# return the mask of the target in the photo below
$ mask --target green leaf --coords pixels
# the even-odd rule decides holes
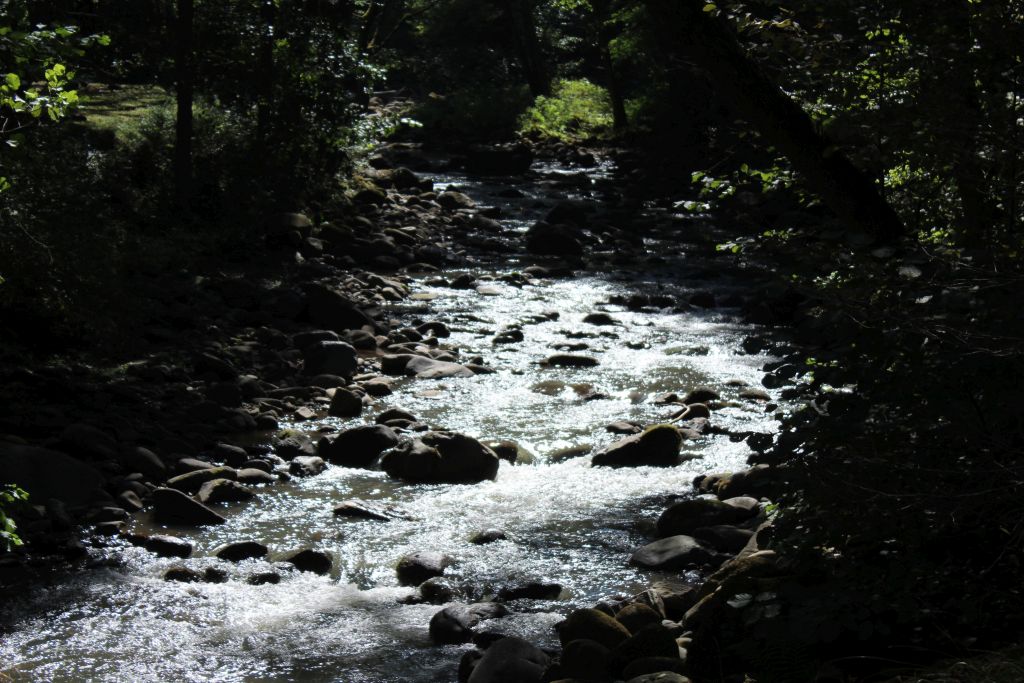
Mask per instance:
[[[21,81],[20,77],[16,74],[12,73],[8,73],[5,78],[5,83],[10,89],[15,90],[19,89],[21,85]]]
[[[715,11],[717,7],[715,3],[707,3],[703,8],[703,12],[707,13]]]

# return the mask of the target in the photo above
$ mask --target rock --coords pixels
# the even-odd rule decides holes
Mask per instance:
[[[611,664],[610,649],[595,641],[587,639],[577,639],[566,644],[562,651],[560,672],[563,676],[581,681],[605,683],[613,680],[610,672]]]
[[[465,161],[465,167],[468,172],[473,174],[503,176],[508,175],[520,175],[528,171],[533,161],[533,153],[529,147],[520,143],[514,143],[505,145],[483,146],[473,147],[467,154]]]
[[[117,441],[105,432],[95,427],[85,424],[73,424],[66,427],[61,433],[58,439],[58,448],[63,451],[80,459],[109,460],[115,459],[118,451]]]
[[[470,605],[454,604],[435,614],[432,618],[429,625],[429,633],[432,641],[438,644],[453,644],[469,642],[474,634],[472,629],[481,621],[502,616],[508,612],[502,606],[495,603],[477,603]]]
[[[443,575],[446,568],[455,562],[452,558],[439,552],[425,551],[417,551],[403,556],[399,561],[396,567],[396,573],[400,585],[407,586],[418,586],[428,579]]]
[[[228,502],[243,502],[251,499],[256,495],[253,491],[245,486],[233,480],[219,478],[204,483],[197,495],[199,502],[206,504]]]
[[[175,566],[167,569],[164,573],[163,578],[166,581],[187,582],[192,583],[201,581],[201,577],[199,573],[186,567],[180,566]]]
[[[716,391],[708,387],[697,387],[690,391],[682,398],[682,402],[687,405],[697,403],[706,404],[711,401],[721,400],[720,394]]]
[[[665,537],[692,533],[695,529],[723,524],[734,524],[749,519],[753,512],[726,504],[720,501],[707,498],[695,498],[674,504],[662,513],[657,522],[658,536]]]
[[[496,477],[499,467],[499,460],[495,453],[475,439],[455,432],[427,432],[418,438],[406,440],[382,455],[380,463],[382,469],[392,477],[414,482],[431,483],[474,483]]]
[[[291,338],[291,344],[297,349],[302,350],[317,343],[324,341],[341,341],[339,334],[331,330],[313,330],[294,334]]]
[[[679,647],[672,632],[659,623],[645,627],[615,648],[611,654],[615,669],[620,671],[633,661],[644,658],[655,657],[679,660]]]
[[[257,559],[265,557],[269,552],[268,547],[257,542],[249,541],[244,541],[222,545],[214,550],[212,554],[220,559],[233,562],[237,562],[248,559]]]
[[[625,683],[692,683],[690,679],[683,675],[675,672],[667,671],[640,675],[628,679]]]
[[[383,425],[363,425],[321,438],[317,443],[318,455],[330,463],[346,467],[371,468],[376,464],[382,453],[399,443],[398,437],[392,429]]]
[[[247,467],[242,469],[237,470],[237,481],[241,484],[248,484],[252,485],[261,484],[272,484],[277,482],[277,477],[261,469],[251,467]]]
[[[220,567],[208,567],[203,571],[202,580],[207,583],[225,583],[228,579],[228,573]]]
[[[656,425],[646,429],[642,433],[626,437],[604,448],[593,456],[592,462],[593,466],[622,467],[648,466],[669,467],[679,464],[679,453],[682,443],[682,436],[676,428],[670,425]]]
[[[208,482],[219,479],[237,480],[237,471],[229,467],[211,467],[209,468],[196,470],[167,479],[166,486],[190,494],[195,494]]]
[[[620,324],[617,320],[607,313],[601,312],[597,312],[586,315],[582,322],[589,324],[600,326],[610,326]]]
[[[732,473],[716,474],[709,475],[694,483],[700,490],[713,493],[724,499],[741,496],[763,496],[769,498],[775,498],[783,479],[784,468],[774,468],[767,465],[759,465],[746,470]]]
[[[542,364],[542,365],[561,367],[594,367],[599,365],[599,361],[595,358],[587,356],[568,354],[556,354],[548,357]]]
[[[335,507],[333,512],[334,516],[368,519],[383,521],[390,521],[395,518],[407,518],[392,507],[355,499],[351,499],[342,502]]]
[[[391,395],[393,392],[390,381],[384,378],[377,378],[360,383],[362,388],[367,395],[378,398]]]
[[[486,529],[475,533],[469,538],[469,542],[476,545],[483,545],[503,540],[507,540],[508,537],[504,531],[497,529]]]
[[[166,466],[162,460],[152,451],[143,447],[138,447],[127,450],[121,458],[121,463],[129,472],[140,472],[150,478],[158,481],[163,479],[166,475]]]
[[[320,341],[303,350],[304,368],[305,374],[311,376],[326,374],[339,376],[350,379],[357,367],[357,353],[354,347],[345,342],[337,341]]]
[[[152,493],[153,513],[156,523],[195,526],[226,523],[226,519],[214,511],[178,490],[167,488],[158,488]]]
[[[304,549],[291,554],[283,559],[284,561],[293,564],[297,570],[307,572],[323,575],[329,574],[331,570],[333,562],[331,556],[327,553],[323,551],[311,549]]]
[[[317,456],[300,456],[293,459],[289,464],[289,472],[292,476],[299,477],[308,477],[315,476],[323,472],[326,468],[326,464],[324,460]]]
[[[461,364],[433,359],[414,355],[405,365],[404,373],[420,379],[438,379],[472,377],[477,373]]]
[[[303,287],[307,297],[308,315],[311,321],[330,330],[339,331],[360,329],[366,326],[374,327],[373,321],[352,302],[339,293],[318,283]],[[310,372],[307,368],[307,374],[321,374],[318,372]]]
[[[375,422],[378,424],[383,424],[395,419],[406,420],[412,422],[417,420],[416,416],[410,412],[397,408],[392,408],[382,412],[376,417]]]
[[[259,571],[249,576],[247,580],[247,584],[254,585],[279,584],[281,580],[281,576],[278,572],[271,570],[265,570],[263,571]]]
[[[362,397],[355,392],[339,387],[335,391],[329,407],[328,414],[335,417],[354,417],[358,416],[362,413],[363,407]]]
[[[431,604],[444,604],[452,601],[455,596],[455,590],[451,583],[443,577],[433,577],[423,582],[419,587],[420,595],[424,602]]]
[[[645,627],[653,625],[660,625],[664,617],[651,607],[647,605],[638,603],[630,603],[616,613],[615,618],[633,634]]]
[[[521,599],[542,600],[557,600],[562,593],[563,589],[560,584],[537,581],[535,581],[511,587],[504,587],[499,590],[498,599],[504,601],[509,601]]]
[[[751,387],[752,388],[746,388],[740,391],[738,395],[742,399],[758,401],[771,401],[771,396],[767,391]]]
[[[735,554],[740,552],[750,540],[754,533],[753,531],[729,525],[716,525],[708,527],[700,527],[692,532],[693,537],[713,548],[724,553]]]
[[[638,434],[644,430],[640,423],[630,421],[620,420],[609,424],[605,426],[606,431],[617,434],[624,434],[629,435]]]
[[[578,236],[577,230],[565,225],[554,225],[544,222],[538,222],[529,228],[526,234],[526,247],[528,252],[535,254],[568,257],[578,257],[583,255],[583,246]]]
[[[641,548],[634,552],[629,563],[648,569],[674,570],[720,564],[726,557],[705,546],[692,537],[684,535],[675,535],[656,541]]]
[[[476,204],[472,199],[463,193],[449,190],[439,194],[436,199],[437,203],[443,208],[452,211],[460,209],[466,209],[473,208]]]
[[[642,677],[663,674],[672,674],[688,682],[690,680],[682,676],[686,671],[686,661],[677,656],[672,657],[652,656],[635,659],[624,667],[622,677],[628,680],[633,680]],[[669,678],[675,682],[679,678]],[[656,678],[653,680],[664,680]]]
[[[581,609],[573,612],[562,622],[558,626],[559,637],[563,646],[574,640],[583,639],[593,640],[610,649],[629,639],[630,635],[629,631],[611,616],[596,609]]]
[[[686,612],[697,602],[697,591],[695,586],[685,583],[665,580],[653,583],[652,589],[660,598],[664,606],[666,617],[676,621],[682,620]]]
[[[161,557],[173,557],[186,558],[190,557],[193,551],[193,545],[187,541],[172,536],[162,535],[155,535],[146,539],[144,546],[146,550],[152,552]]]
[[[0,467],[4,480],[14,482],[30,493],[33,501],[58,500],[70,506],[85,505],[93,499],[95,492],[104,485],[104,477],[98,470],[62,452],[7,442],[0,440]]]
[[[506,637],[497,641],[487,648],[468,679],[468,683],[540,683],[550,663],[548,655],[535,646],[524,640],[516,637]]]
[[[241,447],[223,443],[219,443],[214,446],[212,454],[213,458],[225,462],[229,467],[236,468],[242,466],[249,458],[249,454]]]

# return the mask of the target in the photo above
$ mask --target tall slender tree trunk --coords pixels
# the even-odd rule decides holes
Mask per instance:
[[[259,48],[257,81],[259,85],[257,104],[257,143],[260,148],[261,161],[264,165],[264,175],[270,171],[272,115],[274,107],[274,85],[275,77],[274,50],[276,10],[273,0],[262,0],[260,7],[261,38]]]
[[[906,232],[902,222],[881,194],[873,179],[843,155],[835,151],[829,141],[819,133],[809,115],[780,89],[756,62],[748,57],[730,28],[720,20],[703,10],[704,0],[645,0],[653,30],[668,58],[681,68],[683,60],[689,60],[709,74],[716,92],[725,105],[755,128],[767,142],[787,157],[808,188],[819,196],[826,205],[850,226],[884,241],[895,239]]]
[[[534,97],[551,95],[551,78],[544,60],[540,44],[537,35],[537,28],[534,16],[535,0],[511,0],[509,8],[516,33],[520,56],[520,61],[531,93]]]
[[[614,129],[621,132],[628,124],[628,120],[622,88],[612,53],[611,44],[615,37],[615,31],[610,21],[611,17],[611,0],[593,0],[592,4],[597,24],[598,47],[601,53],[602,65],[605,72],[605,81],[612,107]]]
[[[174,170],[177,200],[180,206],[186,209],[190,207],[192,192],[192,163],[194,79],[193,60],[193,42],[194,0],[178,0],[177,5],[178,9],[175,64],[176,68],[176,132],[174,162]]]

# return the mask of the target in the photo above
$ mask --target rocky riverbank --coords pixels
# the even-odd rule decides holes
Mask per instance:
[[[145,353],[105,370],[77,363],[8,371],[4,390],[13,409],[3,417],[0,468],[35,496],[17,518],[30,544],[0,560],[6,585],[38,579],[39,569],[91,561],[88,547],[125,540],[162,556],[188,558],[193,547],[169,535],[135,533],[128,522],[141,511],[150,510],[158,523],[199,526],[224,522],[217,506],[242,504],[273,489],[277,482],[318,475],[328,465],[380,469],[399,480],[434,484],[493,480],[501,459],[519,463],[526,456],[515,444],[486,442],[422,422],[412,412],[393,410],[376,415],[374,424],[311,434],[295,427],[328,416],[354,418],[390,392],[396,379],[445,380],[495,372],[487,355],[468,357],[447,341],[451,322],[431,315],[430,296],[411,291],[412,275],[434,287],[476,290],[480,296],[500,295],[500,286],[533,286],[586,269],[664,263],[664,257],[648,253],[644,236],[680,227],[634,216],[637,207],[611,179],[600,189],[601,201],[563,201],[523,234],[502,224],[502,214],[449,187],[439,193],[418,174],[439,166],[413,146],[398,145],[374,159],[364,185],[348,202],[315,218],[293,213],[269,218],[260,257],[214,275],[171,283],[154,299],[154,324],[144,331]],[[738,385],[726,388],[680,387],[681,394],[659,397],[666,408],[665,424],[612,423],[608,429],[622,437],[593,454],[594,467],[673,466],[684,460],[683,443],[713,432],[751,445],[753,470],[706,476],[695,482],[696,494],[665,508],[654,529],[657,540],[635,551],[630,561],[638,567],[669,572],[719,569],[701,586],[688,582],[659,582],[643,593],[572,613],[560,628],[561,653],[486,631],[486,620],[503,615],[514,599],[555,599],[561,587],[542,582],[507,587],[494,601],[448,605],[431,619],[430,636],[438,643],[474,642],[482,649],[466,653],[459,671],[461,680],[678,680],[694,671],[693,661],[714,656],[711,631],[754,605],[768,615],[776,607],[770,585],[780,572],[773,554],[758,547],[784,475],[757,460],[771,439],[764,435],[717,427],[713,412],[736,400],[771,406],[771,396],[759,388]],[[637,311],[709,309],[722,305],[764,315],[772,299],[699,290],[680,298],[643,292],[609,303]],[[446,605],[459,596],[443,579],[451,559],[426,548],[398,564],[399,583],[420,586],[418,600]],[[533,153],[518,147],[470,151],[463,159],[442,163],[495,174],[521,172]],[[331,558],[310,546],[247,576],[251,583],[275,583],[290,571],[330,572]],[[359,499],[339,502],[335,515],[368,519],[400,518],[402,511]],[[586,367],[600,362],[581,339],[546,359],[552,367]],[[269,549],[258,539],[241,539],[217,549],[213,556],[231,562],[268,556]],[[599,159],[567,149],[550,150],[581,166],[578,172],[562,173],[554,180],[567,188],[581,185]],[[223,582],[227,575],[213,564],[203,572],[183,565],[166,569],[167,580]],[[481,268],[525,251],[540,262],[492,280]],[[494,330],[494,349],[522,341],[524,325]],[[794,381],[795,369],[779,362],[763,383],[772,388]],[[599,310],[583,319],[597,334],[618,324],[613,314]],[[692,229],[678,237],[712,246],[715,237]],[[501,539],[502,530],[483,530],[479,542]],[[83,545],[77,527],[83,523],[94,532]],[[752,337],[747,351],[761,350],[767,341]],[[552,310],[536,322],[558,319]]]

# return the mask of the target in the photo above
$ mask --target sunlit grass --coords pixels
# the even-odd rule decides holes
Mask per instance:
[[[123,135],[136,128],[146,115],[155,109],[169,105],[173,102],[173,96],[161,87],[152,85],[122,85],[90,84],[80,89],[81,104],[78,112],[85,117],[84,126],[97,132],[112,131],[118,135]]]

